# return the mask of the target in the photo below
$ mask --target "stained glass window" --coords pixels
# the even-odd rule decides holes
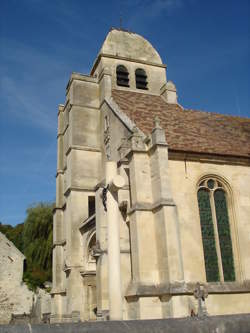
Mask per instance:
[[[226,192],[225,191],[222,184],[215,179],[207,179],[209,180],[204,180],[199,184],[198,199],[200,218],[204,256],[207,282],[218,281],[235,281],[235,275],[233,255],[232,244],[230,232],[230,226],[228,212]]]
[[[207,185],[209,189],[213,189],[214,187],[214,182],[215,184],[214,180],[210,179],[207,181]]]
[[[227,205],[226,198],[224,190],[220,189],[214,192],[214,198],[216,214],[217,226],[218,230],[219,240],[221,255],[223,270],[224,277],[224,281],[231,281],[235,280],[234,264],[233,259],[232,245],[230,231],[230,227],[229,222]]]
[[[217,256],[216,249],[213,224],[211,208],[209,195],[209,191],[205,189],[200,189],[198,192],[198,199],[200,215],[201,226],[203,245],[206,272],[207,282],[215,281],[219,281],[219,273]]]

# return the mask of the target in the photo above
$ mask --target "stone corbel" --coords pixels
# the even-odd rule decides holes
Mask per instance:
[[[94,246],[91,250],[91,255],[96,259],[98,259],[103,253],[103,251],[99,248],[96,246]]]

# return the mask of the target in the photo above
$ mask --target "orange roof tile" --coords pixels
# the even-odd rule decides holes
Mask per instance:
[[[155,115],[160,118],[161,126],[166,130],[166,139],[170,149],[174,150],[194,152],[224,155],[235,156],[250,157],[250,119],[201,111],[182,109],[179,105],[167,104],[162,97],[143,93],[137,93],[129,91],[117,90],[113,90],[111,95],[120,108],[145,134],[149,134],[153,128]]]

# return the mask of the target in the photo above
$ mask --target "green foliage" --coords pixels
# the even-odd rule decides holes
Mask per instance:
[[[10,225],[5,225],[0,222],[0,231],[4,234],[5,234],[8,239],[13,242],[18,249],[22,252],[23,252],[23,223],[21,224],[19,224],[14,227]]]
[[[38,287],[42,287],[44,282],[52,279],[52,252],[53,230],[53,213],[54,204],[39,203],[38,205],[32,206],[27,209],[27,216],[23,224],[20,224],[14,227],[7,225],[0,224],[0,231],[5,234],[7,238],[11,240],[21,252],[23,252],[26,257],[26,265],[24,273],[24,280],[30,288],[34,290]]]

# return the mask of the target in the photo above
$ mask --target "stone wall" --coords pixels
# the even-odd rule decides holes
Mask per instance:
[[[199,211],[197,196],[197,185],[203,176],[212,177],[217,177],[225,187],[227,191],[228,207],[236,277],[236,282],[228,283],[228,290],[216,292],[210,291],[206,302],[207,310],[210,315],[226,315],[236,313],[250,313],[249,292],[249,288],[243,292],[236,293],[232,291],[233,286],[243,285],[250,280],[250,260],[248,248],[250,244],[248,236],[250,232],[249,215],[250,217],[250,187],[245,185],[250,183],[250,170],[249,166],[239,165],[221,164],[207,161],[202,163],[198,161],[182,160],[169,160],[169,169],[174,202],[177,206],[178,214],[180,225],[180,232],[184,271],[184,279],[186,283],[194,281],[199,281],[206,284],[206,277],[202,241]],[[189,297],[188,302],[191,309],[193,301]]]
[[[0,333],[47,333],[66,333],[70,332],[79,333],[85,333],[89,332],[96,333],[113,333],[111,332],[120,333],[125,333],[129,332],[138,333],[142,332],[145,333],[177,333],[181,332],[190,333],[208,333],[212,332],[221,333],[250,333],[250,315],[235,315],[233,316],[222,316],[199,318],[164,319],[160,320],[119,321],[99,322],[72,323],[66,324],[42,325],[18,325],[14,326],[8,325],[0,326]]]
[[[0,232],[0,272],[1,282],[6,281],[7,281],[12,284],[20,284],[22,280],[23,270],[23,263],[25,258],[23,254],[18,250],[12,242],[7,239],[5,235]]]
[[[51,297],[49,293],[46,290],[38,288],[35,295],[35,299],[33,309],[32,308],[31,321],[33,323],[41,323],[41,322],[45,323],[49,322],[48,319],[50,315],[51,311]]]
[[[22,281],[23,269],[23,262],[25,258],[23,254],[16,248],[14,244],[10,241],[0,232],[0,323],[8,323],[11,319],[12,314],[20,315],[23,314],[30,314],[32,308],[33,300],[33,294]]]
[[[5,282],[0,281],[0,324],[7,323],[11,320],[12,313],[17,315],[22,314],[30,314],[32,308],[33,300],[33,292],[29,290],[25,284],[16,285],[16,286]]]
[[[6,324],[10,322],[20,323],[25,322],[30,322],[32,317],[37,322],[43,322],[43,314],[48,314],[50,311],[50,294],[40,288],[36,294],[28,289],[27,285],[22,281],[23,273],[23,264],[25,257],[15,246],[12,242],[7,239],[5,235],[0,232],[0,324]]]

